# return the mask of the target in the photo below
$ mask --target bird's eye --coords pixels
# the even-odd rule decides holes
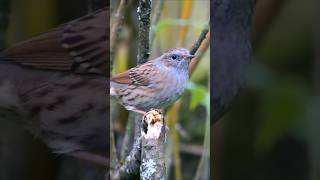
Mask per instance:
[[[174,61],[175,60],[178,58],[177,55],[171,55],[171,57]]]

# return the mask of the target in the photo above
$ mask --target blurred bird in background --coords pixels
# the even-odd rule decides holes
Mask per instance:
[[[107,78],[107,74],[109,27],[107,21],[109,10],[104,8],[80,18],[61,25],[44,33],[19,43],[14,46],[0,52],[0,115],[5,119],[16,122],[30,130],[34,135],[42,140],[56,153],[68,154],[83,157],[92,154],[100,153],[106,156],[109,149],[107,140],[109,125],[107,121],[109,103],[107,102],[105,89]],[[108,164],[106,159],[97,159],[100,163]]]

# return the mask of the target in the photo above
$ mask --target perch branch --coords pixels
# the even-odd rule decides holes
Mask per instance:
[[[166,177],[165,157],[164,152],[164,147],[166,135],[165,134],[165,126],[164,117],[161,111],[157,110],[151,110],[144,115],[143,120],[144,126],[141,132],[141,159],[140,176],[142,180],[149,180],[165,179]]]
[[[135,177],[139,176],[139,170],[141,162],[141,136],[140,132],[141,116],[136,114],[134,119],[135,127],[134,144],[130,153],[125,159],[125,163],[121,166],[119,165],[117,169],[113,172],[112,177],[115,179],[131,179]],[[138,12],[139,24],[139,37],[137,62],[140,64],[146,62],[149,56],[149,34],[150,24],[151,4],[151,0],[139,0],[139,4],[137,12]],[[131,120],[133,119],[128,119]]]
[[[118,171],[112,176],[116,179],[128,179],[137,178],[139,174],[139,167],[140,169],[140,174],[141,179],[161,179],[161,177],[165,177],[166,168],[165,167],[164,144],[165,140],[165,127],[164,118],[160,110],[151,110],[144,115],[142,119],[141,115],[139,121],[144,123],[144,128],[139,128],[139,132],[141,136],[136,139],[132,150],[128,156],[127,156],[123,165],[118,167]]]
[[[146,62],[149,56],[149,34],[150,24],[151,4],[151,0],[139,0],[139,4],[137,12],[138,12],[139,26],[139,35],[138,50],[137,63],[140,64]],[[141,138],[139,132],[140,132],[141,116],[136,114],[134,120],[135,127],[134,144],[132,149],[130,153],[126,158],[123,166],[120,167],[119,173],[119,177],[123,178],[123,179],[139,175],[139,169],[141,162]],[[128,119],[131,120],[133,119]]]

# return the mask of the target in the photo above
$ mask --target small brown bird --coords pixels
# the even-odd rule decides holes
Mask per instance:
[[[63,24],[58,27],[17,44],[13,47],[6,49],[0,53],[0,113],[3,118],[13,120],[26,127],[45,142],[54,152],[72,154],[74,153],[98,151],[104,154],[108,152],[109,123],[107,122],[109,105],[106,98],[105,86],[107,81],[109,25],[106,20],[109,16],[108,8],[104,8],[93,13],[67,23]]]
[[[170,50],[159,57],[130,69],[127,71],[116,75],[111,78],[110,85],[110,95],[118,98],[123,106],[128,110],[143,114],[147,111],[153,108],[158,109],[163,109],[178,99],[184,91],[188,81],[188,66],[191,59],[195,57],[186,49],[182,48],[176,48]]]
[[[75,73],[86,74],[90,73],[101,74],[107,76],[108,53],[109,25],[107,22],[108,12],[107,8],[104,8],[93,13],[61,25],[37,36],[17,44],[13,47],[7,49],[1,52],[0,56],[2,60],[5,58],[24,65],[31,66],[37,69],[46,69],[62,71],[71,71]]]

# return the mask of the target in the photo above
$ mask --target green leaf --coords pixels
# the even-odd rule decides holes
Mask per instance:
[[[194,110],[201,102],[204,105],[208,104],[206,102],[206,100],[208,95],[207,90],[205,87],[198,85],[195,84],[191,82],[189,82],[187,88],[188,89],[190,90],[191,94],[191,98],[189,106],[189,109]]]

